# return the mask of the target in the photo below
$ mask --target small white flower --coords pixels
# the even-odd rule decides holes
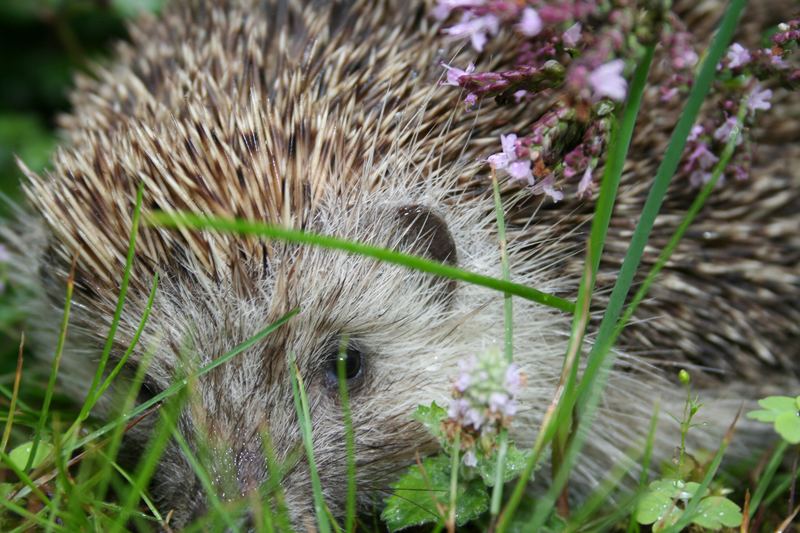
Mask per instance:
[[[747,106],[750,111],[753,112],[757,110],[767,110],[771,108],[770,100],[773,94],[772,89],[761,89],[761,85],[758,83],[748,97]]]
[[[613,100],[620,101],[625,99],[627,87],[627,83],[622,74],[624,67],[624,62],[620,59],[616,59],[599,66],[588,75],[588,81],[595,95],[601,98],[607,97]]]
[[[575,47],[579,41],[581,37],[582,26],[580,22],[577,22],[565,31],[562,36],[562,40],[565,45],[571,48]]]
[[[738,43],[733,43],[729,48],[726,57],[728,60],[728,64],[729,68],[736,68],[747,64],[751,59],[749,51]]]
[[[517,28],[522,34],[528,37],[532,37],[538,35],[541,31],[543,26],[542,21],[537,11],[530,7],[528,7],[523,10],[522,16]]]
[[[473,467],[477,466],[477,457],[474,450],[470,449],[465,453],[463,457],[463,461],[464,465],[469,467]]]

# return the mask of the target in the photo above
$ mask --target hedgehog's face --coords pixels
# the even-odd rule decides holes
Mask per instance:
[[[224,354],[291,309],[300,308],[300,313],[272,334],[194,383],[180,419],[180,430],[209,476],[222,501],[261,491],[279,478],[289,512],[294,521],[313,520],[310,478],[291,383],[289,362],[293,359],[308,395],[312,420],[315,461],[330,508],[341,511],[346,483],[347,456],[337,368],[342,357],[356,441],[357,475],[360,493],[382,496],[399,470],[435,446],[410,416],[418,404],[443,399],[449,394],[452,360],[462,355],[456,334],[464,315],[452,312],[457,292],[454,282],[366,258],[318,248],[287,247],[273,257],[260,286],[242,293],[224,284],[210,288],[166,282],[162,320],[183,337],[170,343],[173,352],[157,355],[148,374],[147,388],[152,392],[163,388],[176,376]],[[361,229],[346,237],[369,241],[452,264],[457,260],[456,242],[442,216],[420,206],[400,206],[362,217]],[[209,499],[183,452],[174,444],[166,451],[152,489],[166,511],[175,510],[173,519],[178,526],[208,510]],[[199,354],[199,359],[186,356],[174,357],[176,345],[182,353]],[[273,449],[274,459],[265,459],[266,450]]]

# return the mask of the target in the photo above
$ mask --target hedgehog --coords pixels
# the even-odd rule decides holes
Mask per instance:
[[[445,42],[425,3],[385,0],[312,1],[175,0],[159,18],[144,17],[130,27],[130,41],[118,45],[114,61],[76,79],[71,113],[60,120],[64,141],[45,177],[25,170],[28,208],[3,238],[14,254],[12,280],[34,292],[29,330],[44,354],[55,345],[66,280],[74,268],[74,302],[60,374],[63,387],[80,399],[95,370],[114,312],[140,185],[143,211],[185,211],[255,220],[400,250],[494,277],[502,275],[486,160],[504,124],[522,131],[553,102],[543,98],[526,117],[504,106],[486,106],[474,113],[463,113],[456,92],[440,86],[441,64],[465,53],[458,43]],[[315,456],[326,501],[334,514],[342,513],[347,467],[335,360],[346,342],[346,375],[353,421],[360,506],[368,508],[381,500],[400,471],[437,446],[411,415],[418,404],[447,401],[458,361],[502,342],[503,294],[339,251],[239,235],[144,225],[139,229],[126,299],[110,356],[113,365],[132,343],[156,273],[160,279],[147,325],[115,388],[125,386],[145,357],[148,361],[141,396],[148,397],[243,342],[293,309],[302,310],[285,325],[193,383],[177,427],[192,448],[209,447],[203,463],[212,480],[232,471],[235,483],[217,487],[223,499],[233,499],[260,487],[269,477],[262,450],[265,429],[280,462],[291,458],[282,480],[290,516],[297,525],[312,524],[311,482],[307,463],[295,454],[301,443],[287,362],[293,358],[308,390]],[[618,359],[572,483],[590,489],[645,431],[657,395],[676,406],[668,376],[679,367],[693,368],[710,423],[702,433],[716,439],[741,405],[771,387],[782,392],[797,386],[800,327],[800,208],[800,121],[787,121],[800,107],[796,94],[776,97],[775,112],[756,135],[758,146],[750,180],[718,188],[617,343]],[[504,186],[511,280],[573,299],[580,279],[592,199],[567,198],[557,203]],[[514,299],[514,357],[527,377],[511,437],[522,447],[532,444],[559,377],[570,330],[570,315],[533,302]],[[606,244],[593,311],[603,308],[655,169],[679,110],[646,93]],[[158,507],[172,512],[171,527],[182,527],[205,513],[209,504],[201,482],[176,444],[169,444],[150,486]],[[686,186],[672,186],[653,236],[654,250],[666,243],[695,194]],[[722,7],[715,2],[693,5],[674,7],[701,37]],[[501,33],[478,63],[487,69],[509,60],[511,36]],[[129,430],[124,445],[131,456],[144,447],[155,422],[150,416]],[[776,10],[753,7],[747,23],[767,26]],[[114,394],[106,394],[95,409],[100,417],[115,416]],[[656,440],[663,456],[674,443],[665,430]],[[643,264],[652,266],[656,254],[647,253]]]

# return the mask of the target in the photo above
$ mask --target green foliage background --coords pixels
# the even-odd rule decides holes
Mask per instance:
[[[47,169],[51,155],[58,143],[57,116],[69,109],[69,91],[77,72],[87,72],[92,63],[105,61],[115,40],[124,37],[126,20],[137,16],[142,10],[157,11],[165,0],[0,0],[0,192],[12,200],[20,200],[20,173],[14,158],[19,157],[34,171],[39,172]],[[13,294],[0,294],[0,375],[13,375],[19,334],[15,327],[17,315],[10,300]],[[7,202],[0,202],[0,218],[10,215]]]

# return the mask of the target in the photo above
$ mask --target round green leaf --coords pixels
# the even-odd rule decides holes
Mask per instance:
[[[15,448],[8,454],[11,461],[15,466],[21,470],[24,469],[28,462],[31,451],[33,446],[33,442],[27,442]],[[52,445],[41,440],[37,449],[35,458],[32,462],[31,467],[33,469],[40,465],[48,456],[52,449]]]
[[[714,530],[718,530],[723,527],[737,527],[741,524],[743,517],[739,506],[730,500],[722,496],[712,496],[704,498],[699,504],[696,513],[692,518],[692,522],[697,525],[704,528]]]
[[[796,399],[788,396],[770,396],[758,401],[759,405],[765,409],[769,410],[782,412],[797,409]]]
[[[800,443],[800,414],[796,411],[789,411],[779,414],[775,420],[775,430],[780,434],[783,439],[792,444],[796,444]]]

